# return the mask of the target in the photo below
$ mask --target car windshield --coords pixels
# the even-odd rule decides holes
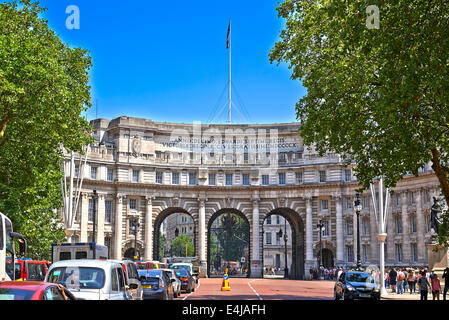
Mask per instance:
[[[11,288],[0,288],[0,300],[30,300],[34,293],[34,291],[30,290],[17,289]]]
[[[137,269],[142,270],[146,270],[146,264],[144,263],[139,263],[135,266],[137,266]]]
[[[181,269],[180,270],[176,270],[175,272],[176,276],[181,277],[188,277],[188,273],[187,270]]]
[[[142,284],[158,285],[159,284],[159,280],[161,280],[157,277],[147,277],[146,279],[142,279]]]
[[[348,273],[346,277],[346,281],[353,282],[361,282],[370,283],[374,283],[374,279],[372,278],[370,274],[366,273]]]
[[[190,271],[190,267],[187,265],[174,265],[173,264],[172,269],[177,270],[186,270]]]
[[[103,288],[105,281],[105,273],[103,269],[92,267],[58,267],[51,270],[48,276],[47,282],[56,283],[61,284],[70,289],[98,289]]]
[[[148,270],[148,272],[146,274],[147,277],[153,277],[162,278],[162,271],[157,269],[151,269],[153,270]]]

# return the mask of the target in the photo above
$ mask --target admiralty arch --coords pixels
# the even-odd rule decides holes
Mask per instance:
[[[331,257],[334,265],[349,267],[356,265],[356,215],[353,210],[356,190],[360,187],[352,171],[354,164],[347,166],[338,154],[328,153],[321,156],[312,148],[305,147],[299,134],[299,125],[295,123],[211,125],[198,123],[189,124],[157,122],[151,120],[123,116],[112,120],[98,119],[90,121],[96,142],[89,146],[86,154],[65,154],[65,182],[74,181],[81,187],[73,192],[76,211],[70,215],[62,210],[68,241],[84,242],[92,240],[95,230],[95,242],[109,247],[111,259],[122,259],[137,243],[137,253],[140,259],[157,260],[161,258],[159,252],[159,229],[163,220],[174,213],[186,213],[193,219],[195,255],[205,267],[208,263],[208,236],[212,222],[220,212],[233,212],[244,218],[249,224],[249,237],[248,276],[261,278],[264,262],[264,220],[270,216],[279,214],[286,219],[291,227],[289,277],[293,279],[304,279],[308,275],[310,267],[317,267],[320,248],[320,237],[317,225],[320,220],[325,224],[321,234],[321,245]],[[426,243],[433,232],[429,222],[432,197],[440,195],[438,180],[427,164],[421,169],[418,177],[412,175],[404,177],[393,190],[389,207],[385,259],[385,266],[427,266]],[[370,191],[366,190],[360,196],[362,207],[360,215],[360,240],[362,266],[377,265],[379,261],[379,245],[377,239],[377,227]],[[136,240],[132,228],[133,222],[138,222],[140,226]]]

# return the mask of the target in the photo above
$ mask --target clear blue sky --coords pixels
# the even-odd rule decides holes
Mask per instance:
[[[44,16],[49,22],[50,27],[66,42],[73,46],[79,46],[89,50],[93,61],[91,73],[92,99],[93,107],[87,113],[89,120],[96,117],[96,103],[98,99],[98,117],[111,119],[122,115],[147,118],[157,121],[192,123],[194,121],[209,122],[225,104],[227,99],[228,63],[228,51],[226,47],[226,36],[229,19],[232,18],[232,65],[233,99],[241,113],[250,115],[244,118],[236,109],[232,111],[234,123],[268,123],[296,121],[295,104],[305,92],[300,82],[289,79],[292,72],[284,65],[269,64],[268,54],[277,39],[284,22],[276,14],[276,1],[264,0],[175,0],[169,1],[141,0],[137,1],[75,0],[43,0],[39,3],[48,9]],[[66,28],[66,8],[70,5],[77,5],[80,11],[80,30],[70,30]],[[227,119],[227,110],[214,123],[225,123]]]

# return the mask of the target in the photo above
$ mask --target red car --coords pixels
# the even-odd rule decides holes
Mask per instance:
[[[75,300],[75,298],[70,291],[61,285],[53,283],[30,281],[6,281],[4,282],[0,282],[0,300]]]

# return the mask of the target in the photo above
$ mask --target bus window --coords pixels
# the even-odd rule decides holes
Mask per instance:
[[[76,252],[76,256],[75,259],[86,259],[87,257],[87,252],[83,251],[84,252],[79,251],[81,252]]]
[[[0,216],[0,250],[3,250],[4,246],[4,241],[3,236],[4,232],[3,223],[3,219],[1,215]]]
[[[20,263],[16,263],[15,266],[15,280],[21,279],[22,277],[22,264]]]
[[[60,256],[59,259],[60,261],[67,260],[71,260],[71,253],[69,252],[60,252]]]
[[[10,279],[14,279],[14,272],[15,274],[14,265],[14,244],[13,240],[10,235],[12,231],[12,225],[10,221],[9,220],[5,220],[5,229],[6,239],[5,248],[7,252],[11,255],[12,259],[7,259],[6,264],[6,272],[10,278]]]

